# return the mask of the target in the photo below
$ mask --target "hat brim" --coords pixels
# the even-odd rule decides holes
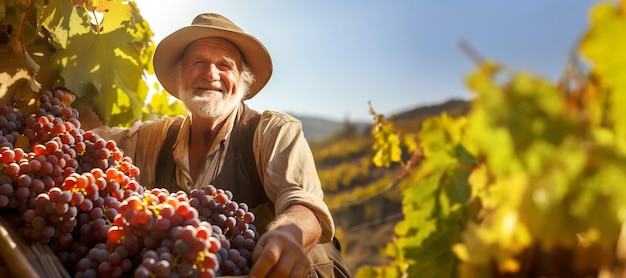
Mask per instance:
[[[177,77],[175,71],[175,66],[182,57],[183,53],[189,44],[201,38],[214,37],[224,38],[234,44],[240,51],[246,64],[250,69],[255,78],[254,82],[250,85],[249,92],[245,99],[252,98],[266,85],[270,78],[273,70],[271,59],[269,53],[263,44],[256,38],[247,34],[219,28],[205,26],[193,25],[184,27],[164,38],[156,47],[153,60],[155,75],[165,90],[175,97],[179,99],[177,83]]]

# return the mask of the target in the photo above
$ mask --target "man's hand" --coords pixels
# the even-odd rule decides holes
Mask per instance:
[[[306,277],[310,271],[311,267],[308,257],[299,241],[291,234],[280,229],[277,229],[266,232],[259,240],[253,254],[254,265],[250,273],[250,278],[265,277]]]
[[[319,222],[313,212],[305,206],[295,205],[286,210],[283,214],[279,215],[273,223],[268,227],[268,231],[259,239],[253,253],[253,258],[254,264],[249,275],[250,278],[270,277],[306,277],[311,270],[311,264],[307,255],[308,251],[312,249],[318,242],[322,232]]]

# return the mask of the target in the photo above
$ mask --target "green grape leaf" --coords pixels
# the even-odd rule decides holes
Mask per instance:
[[[29,16],[24,23],[24,14],[26,11],[26,6],[20,1],[12,1],[2,0],[0,3],[1,12],[0,10],[0,24],[6,26],[12,26],[14,32],[4,33],[10,37],[9,44],[11,51],[9,51],[10,56],[21,55],[22,51],[21,44],[28,45],[39,38],[37,30],[37,14],[35,10],[31,10]],[[32,5],[35,7],[41,7],[44,0],[35,0]],[[24,29],[23,33],[16,30],[23,27]],[[22,40],[20,43],[20,34]]]
[[[61,74],[65,81],[65,85],[80,97],[92,97],[94,110],[101,118],[105,124],[109,122],[113,106],[119,99],[119,89],[137,108],[143,105],[133,92],[137,89],[142,76],[142,72],[139,66],[136,54],[127,42],[133,38],[123,29],[118,29],[112,32],[96,35],[90,33],[71,37],[68,49],[58,51],[55,55],[56,59],[62,62],[64,67]],[[90,88],[94,88],[99,96],[95,96]]]
[[[185,115],[187,111],[184,105],[179,101],[175,99],[168,93],[164,90],[161,90],[156,93],[152,95],[151,100],[145,108],[144,115],[144,120],[152,120],[159,117],[166,116],[174,116]]]
[[[406,180],[405,182],[413,185],[403,190],[403,212],[409,212],[425,206],[423,204],[429,204],[429,206],[434,206],[434,202],[433,197],[436,196],[440,181],[444,173],[444,169],[441,169],[426,177],[414,177]],[[429,210],[433,210],[434,208],[429,208]]]
[[[41,26],[45,27],[51,34],[54,39],[53,42],[57,44],[57,48],[67,49],[68,45],[71,36],[88,33],[92,30],[87,23],[89,19],[85,9],[80,6],[74,7],[70,1],[58,0],[51,0],[48,4],[44,6],[41,16]]]
[[[459,216],[456,216],[440,222],[437,232],[427,239],[419,248],[415,247],[408,247],[406,251],[406,256],[410,258],[414,263],[409,264],[407,269],[408,277],[458,277],[457,268],[458,260],[452,251],[452,247],[460,238],[463,228],[462,222],[459,222]],[[412,240],[407,237],[406,241]]]
[[[455,205],[463,205],[467,204],[470,197],[471,191],[470,187],[468,182],[471,169],[465,168],[454,168],[449,171],[449,176],[447,179],[448,182],[443,184],[443,189],[445,192],[445,194],[441,194],[449,198],[450,202],[449,206],[452,207]]]
[[[454,119],[445,114],[443,114],[438,117],[433,117],[425,120],[419,133],[420,145],[423,155],[426,159],[420,163],[422,163],[419,169],[423,177],[438,169],[458,166],[459,162],[463,164],[471,164],[475,160],[466,148],[461,143],[464,136],[466,122],[465,118]]]
[[[478,162],[475,156],[468,149],[468,148],[461,143],[459,143],[454,146],[453,152],[454,150],[454,156],[458,159],[459,163],[463,164],[464,165],[476,165]]]
[[[401,236],[406,236],[419,229],[418,233],[421,235],[419,240],[415,243],[417,244],[422,243],[420,242],[431,234],[436,231],[436,224],[435,220],[430,217],[432,217],[435,203],[434,200],[422,205],[425,207],[421,209],[414,209],[409,211],[405,215],[405,219],[397,223],[394,230],[396,235]]]

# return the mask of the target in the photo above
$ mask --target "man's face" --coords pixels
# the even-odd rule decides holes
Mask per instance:
[[[189,46],[182,59],[182,70],[179,85],[179,95],[181,100],[194,116],[214,119],[228,115],[243,98],[243,92],[237,89],[243,59],[238,49],[225,39],[217,38],[205,38],[192,42]]]

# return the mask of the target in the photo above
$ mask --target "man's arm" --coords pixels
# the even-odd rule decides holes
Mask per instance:
[[[322,231],[320,224],[317,218],[310,209],[301,205],[295,205],[286,210],[284,214],[280,215],[269,225],[268,230],[279,230],[293,234],[297,240],[307,253],[310,250],[319,242]]]
[[[330,211],[323,198],[323,192],[312,152],[304,135],[298,120],[286,114],[272,111],[264,111],[254,138],[254,149],[258,172],[269,200],[274,204],[275,214],[280,215],[285,213],[287,209],[297,204],[301,204],[308,208],[315,216],[322,229],[322,234],[319,243],[323,243],[331,241],[334,234],[334,223]]]
[[[274,210],[276,217],[272,223],[267,226],[267,231],[261,236],[253,253],[254,264],[250,272],[250,277],[305,277],[311,272],[311,262],[308,257],[309,251],[314,248],[316,244],[330,241],[334,233],[334,223],[329,210],[323,199],[323,193],[312,153],[305,138],[299,121],[291,116],[280,112],[264,111],[256,131],[254,142],[255,157],[257,164],[257,168],[267,196],[274,205]]]

